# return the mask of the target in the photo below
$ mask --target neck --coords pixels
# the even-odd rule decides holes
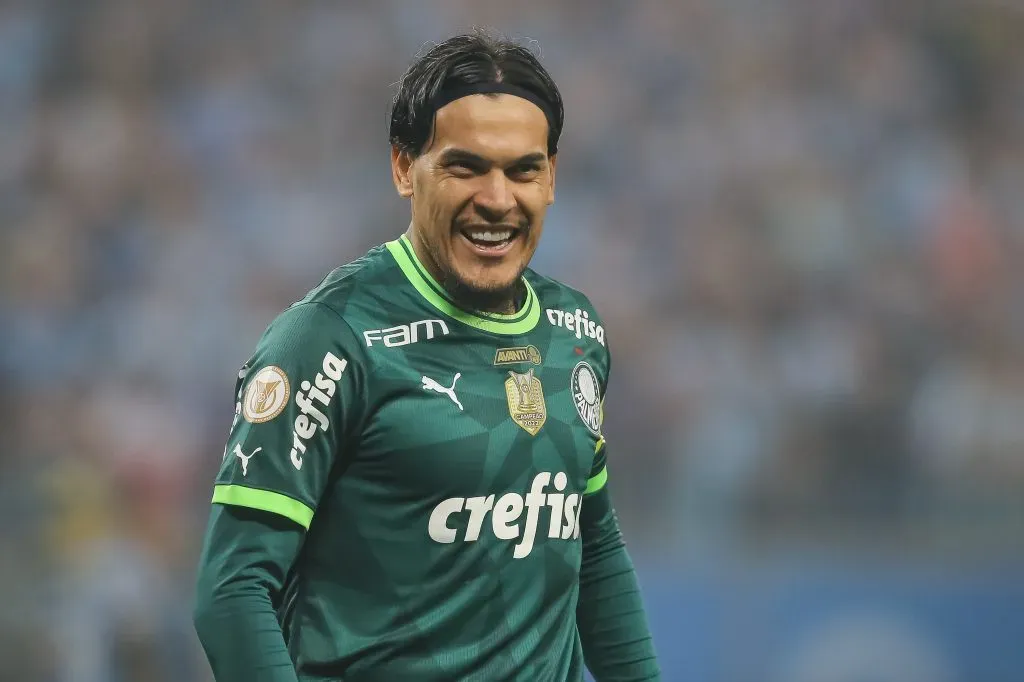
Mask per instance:
[[[441,268],[425,244],[411,225],[405,234],[412,245],[416,257],[429,274],[434,278],[460,307],[478,312],[502,314],[514,314],[525,301],[526,291],[521,276],[510,288],[497,291],[482,291],[469,288],[453,274]]]
[[[469,289],[452,276],[439,281],[452,298],[461,307],[480,312],[502,314],[513,314],[519,310],[525,298],[525,289],[521,277],[510,289],[496,292],[483,292]]]

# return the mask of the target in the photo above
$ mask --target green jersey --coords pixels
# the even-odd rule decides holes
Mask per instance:
[[[583,680],[584,663],[576,618],[581,560],[579,517],[586,496],[601,490],[606,478],[602,432],[602,401],[610,364],[604,329],[590,302],[579,292],[528,270],[524,275],[526,300],[516,315],[490,315],[460,310],[420,264],[404,236],[337,270],[272,323],[238,377],[236,414],[215,486],[213,502],[259,509],[285,516],[308,530],[277,611],[289,650],[301,680]]]

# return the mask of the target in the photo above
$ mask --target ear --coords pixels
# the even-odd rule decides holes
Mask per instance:
[[[553,204],[555,196],[555,184],[557,161],[557,154],[549,156],[549,167],[550,183],[548,193],[547,204],[549,205]]]
[[[413,192],[412,175],[412,169],[413,159],[409,153],[401,150],[396,146],[392,145],[391,152],[391,164],[393,181],[399,195],[404,198],[408,198],[412,196]]]

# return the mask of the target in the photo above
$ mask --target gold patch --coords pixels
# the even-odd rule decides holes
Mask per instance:
[[[290,387],[288,379],[283,370],[275,366],[267,366],[258,371],[250,382],[245,394],[242,406],[242,414],[246,421],[256,424],[267,422],[279,415],[284,409],[290,394]]]
[[[504,382],[510,414],[515,423],[532,435],[536,435],[546,421],[546,408],[541,381],[533,375],[535,370],[531,369],[524,374],[509,371],[509,378]]]
[[[525,347],[521,347],[501,348],[497,349],[493,364],[497,366],[529,362],[535,365],[540,365],[542,360],[540,352],[533,344]]]

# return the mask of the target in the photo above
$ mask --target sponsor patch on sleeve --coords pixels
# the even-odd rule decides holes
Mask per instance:
[[[256,424],[272,420],[284,410],[290,394],[289,380],[283,370],[276,366],[267,366],[255,373],[249,384],[242,402],[242,414],[246,421]]]

